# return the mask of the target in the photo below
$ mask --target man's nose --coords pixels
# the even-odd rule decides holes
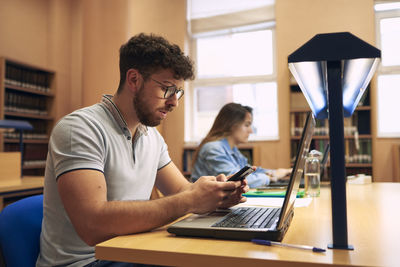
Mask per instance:
[[[177,94],[174,94],[172,95],[167,99],[166,104],[174,107],[177,107],[178,105],[179,100],[178,99]]]

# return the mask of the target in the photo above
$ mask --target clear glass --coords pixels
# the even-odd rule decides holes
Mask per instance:
[[[194,129],[195,137],[198,141],[205,137],[205,136],[210,129],[215,118],[222,106],[230,102],[234,102],[249,106],[253,108],[253,129],[254,133],[250,136],[249,140],[272,139],[278,139],[278,117],[277,94],[277,87],[274,81],[269,83],[242,84],[202,87],[195,88],[195,118]]]
[[[197,75],[199,79],[222,77],[234,77],[264,75],[271,75],[273,72],[273,35],[272,30],[262,30],[249,32],[233,33],[223,35],[197,38]]]
[[[304,177],[305,181],[304,180],[305,188],[305,195],[309,197],[318,197],[320,194],[320,157],[321,153],[317,153],[315,150],[311,151],[306,159],[305,166],[305,173]]]
[[[400,74],[395,74],[391,75],[380,75],[378,78],[378,88],[377,92],[378,112],[378,137],[400,137],[400,124],[398,118],[398,114],[400,114],[400,105],[399,107],[400,92],[399,88],[400,82]]]
[[[395,18],[382,19],[380,23],[381,42],[382,54],[382,66],[400,66],[400,55],[399,51],[400,43],[400,18],[399,17]]]
[[[398,2],[399,3],[393,2],[395,3],[381,3],[375,4],[375,11],[384,11],[400,9],[400,3]],[[197,0],[199,1],[201,0]]]

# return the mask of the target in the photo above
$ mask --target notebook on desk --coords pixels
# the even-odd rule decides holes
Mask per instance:
[[[192,215],[185,219],[173,224],[167,228],[168,232],[179,236],[208,237],[225,239],[248,240],[255,238],[277,241],[282,240],[289,226],[294,214],[294,204],[302,175],[306,156],[307,156],[315,125],[315,121],[311,113],[308,114],[299,145],[295,162],[286,191],[285,197],[282,207],[278,208],[260,207],[249,207],[237,206],[224,210],[219,210],[203,215]],[[231,224],[236,222],[236,225]]]

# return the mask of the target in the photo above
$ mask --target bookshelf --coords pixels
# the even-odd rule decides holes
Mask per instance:
[[[358,106],[352,116],[344,118],[345,157],[346,167],[346,175],[352,175],[360,173],[372,175],[373,164],[372,163],[372,145],[371,122],[370,89],[368,88],[366,93],[361,100]],[[307,113],[311,111],[308,104],[300,88],[291,77],[290,90],[290,102],[291,106],[290,115],[290,126],[291,164],[293,165],[298,145],[300,141],[301,132],[303,128]],[[323,152],[325,146],[329,141],[329,124],[328,119],[320,120],[317,119],[313,139],[309,150],[316,149]],[[330,181],[329,160],[327,166],[328,170],[321,179],[326,181]]]
[[[192,162],[194,155],[195,152],[198,146],[198,144],[194,144],[190,143],[189,144],[185,144],[183,149],[182,166],[182,172],[184,176],[188,179],[190,178],[191,174],[192,166]],[[238,147],[241,153],[248,159],[248,163],[251,165],[259,165],[257,147],[254,146],[250,144],[246,144],[244,145],[239,145]]]
[[[46,69],[3,57],[0,57],[0,119],[20,120],[27,121],[33,126],[33,130],[29,131],[24,131],[23,137],[24,149],[24,154],[23,175],[44,176],[44,171],[49,137],[54,123],[55,78],[55,72],[51,70]],[[19,132],[11,131],[4,131],[0,133],[0,151],[19,151]]]

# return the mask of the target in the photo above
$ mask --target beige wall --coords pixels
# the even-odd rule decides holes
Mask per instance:
[[[25,0],[2,0],[0,3],[0,55],[37,65],[49,67],[49,57],[47,53],[49,46],[48,40],[49,38],[48,31],[49,17],[48,0],[27,1]]]
[[[119,80],[118,57],[118,51],[121,44],[127,41],[126,33],[128,26],[126,22],[128,13],[126,0],[118,0],[114,1],[102,0],[84,0],[82,6],[83,10],[82,26],[83,41],[82,48],[82,68],[83,72],[82,87],[82,103],[84,107],[98,102],[101,98],[102,94],[113,94],[117,89]]]
[[[154,0],[135,0],[130,2],[129,31],[129,36],[141,32],[154,33],[159,34],[165,37],[171,42],[179,45],[183,50],[186,36],[186,0],[170,0],[166,1]],[[164,137],[169,148],[170,155],[175,164],[181,169],[182,165],[182,153],[184,141],[184,101],[181,100],[178,107],[172,113],[168,114],[167,119],[162,123],[160,131]]]
[[[113,94],[117,89],[119,80],[118,57],[118,51],[121,44],[126,42],[131,36],[141,32],[161,34],[170,41],[177,44],[183,48],[186,34],[186,9],[185,0],[170,0],[166,1],[154,0],[134,0],[130,1],[122,0],[113,1],[103,0],[88,0],[83,3],[82,22],[83,47],[82,54],[82,106],[94,104],[99,101],[101,95],[106,93]],[[183,100],[173,113],[169,114],[165,122],[158,128],[163,135],[169,147],[170,155],[177,166],[181,168],[184,133],[184,113]]]
[[[55,70],[57,74],[57,91],[56,110],[58,118],[80,107],[96,103],[104,93],[114,93],[118,85],[119,78],[118,67],[118,50],[121,44],[127,41],[130,36],[140,32],[152,32],[160,34],[184,48],[186,32],[186,0],[34,0],[0,0],[0,54],[17,60]],[[289,72],[287,66],[287,56],[317,33],[343,31],[349,31],[371,44],[375,43],[373,0],[276,0],[276,36],[278,80],[279,124],[280,140],[269,142],[257,142],[259,163],[267,168],[288,167],[290,161],[289,110]],[[180,168],[184,136],[184,108],[182,100],[180,105],[159,128],[168,143],[171,157]],[[400,139],[375,139],[373,147],[374,177],[378,180],[392,177],[392,171],[387,162],[391,162],[391,145]],[[375,101],[372,101],[372,129],[375,136],[376,128]],[[376,95],[374,85],[372,91],[372,100]]]
[[[69,90],[70,77],[69,68],[69,58],[71,54],[68,34],[70,6],[68,1],[54,0],[56,1],[42,0],[31,1],[23,0],[0,0],[0,55],[26,63],[57,71],[57,77],[56,84],[57,92],[61,97],[56,99],[56,115],[65,114],[69,108],[69,102],[64,96],[68,94]]]

